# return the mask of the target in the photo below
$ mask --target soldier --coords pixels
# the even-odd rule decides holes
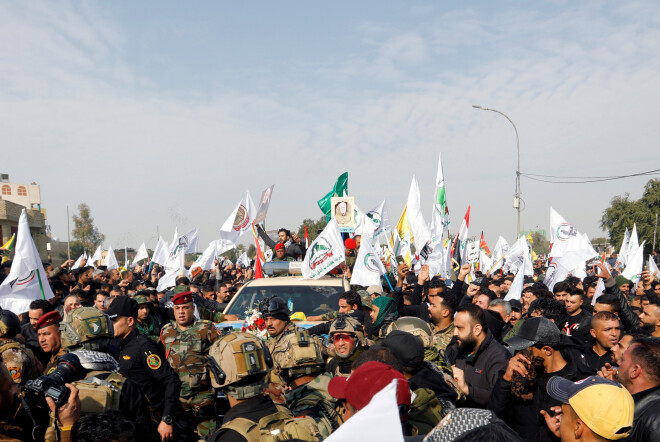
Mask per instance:
[[[335,355],[328,363],[328,372],[335,376],[341,376],[348,377],[351,372],[351,366],[353,362],[367,347],[362,325],[355,319],[341,312],[331,324],[328,336],[331,342],[334,344]]]
[[[417,317],[407,316],[399,318],[390,324],[387,331],[388,335],[392,330],[401,330],[412,334],[421,339],[424,347],[424,359],[435,364],[451,376],[451,365],[445,360],[444,349],[433,344],[433,333],[429,324],[425,321]]]
[[[164,326],[160,335],[167,359],[178,374],[182,384],[180,398],[183,409],[191,415],[197,423],[197,430],[200,436],[207,437],[216,431],[214,412],[215,393],[212,387],[209,374],[207,358],[209,349],[219,336],[213,322],[205,320],[195,320],[192,292],[180,292],[172,298],[175,320]]]
[[[259,310],[266,324],[267,331],[269,335],[267,342],[268,349],[272,353],[282,346],[282,337],[286,334],[295,332],[296,327],[290,320],[291,313],[286,303],[282,298],[275,297],[266,298],[259,304]],[[284,403],[285,399],[282,395],[282,391],[287,384],[281,379],[281,369],[276,364],[268,374],[267,379],[269,386],[268,392],[275,403]]]
[[[322,439],[326,438],[342,424],[337,408],[338,402],[327,391],[328,386],[331,376],[325,374],[325,364],[323,354],[323,346],[317,336],[310,336],[303,328],[297,328],[293,333],[285,333],[272,354],[274,364],[280,368],[282,379],[291,390],[286,395],[287,406],[296,417],[305,416],[311,417],[316,421]]]
[[[181,387],[181,381],[176,373],[168,363],[162,363],[165,358],[162,347],[146,337],[139,334],[137,330],[137,318],[138,306],[134,299],[124,296],[116,297],[106,312],[113,322],[114,334],[120,341],[121,348],[119,360],[119,373],[135,381],[139,386],[148,403],[150,411],[152,425],[156,426],[162,441],[177,440],[195,440],[192,436],[192,432],[187,426],[186,418],[182,414],[179,399]]]
[[[20,332],[21,328],[20,321],[17,315],[10,311],[0,309],[0,359],[6,366],[15,384],[23,385],[29,380],[37,377],[43,368],[32,352],[14,338]]]
[[[294,261],[294,258],[290,256],[285,256],[286,250],[285,246],[283,243],[279,243],[275,246],[274,251],[275,249],[275,255],[272,259],[272,261]]]
[[[137,328],[139,333],[151,339],[155,342],[159,342],[160,338],[160,331],[163,325],[159,316],[152,312],[153,306],[152,302],[144,295],[138,295],[133,298],[137,303],[138,307]]]
[[[275,404],[264,392],[265,378],[272,364],[268,349],[260,339],[248,333],[233,332],[219,338],[211,347],[209,354],[210,369],[213,373],[213,386],[221,389],[228,399],[231,408],[225,415],[222,427],[207,440],[211,442],[249,442],[258,441],[264,436],[280,435],[281,440],[290,439],[305,441],[318,441],[318,428],[312,418],[295,418],[287,408]]]
[[[53,371],[59,362],[60,357],[66,353],[65,349],[61,345],[61,338],[59,330],[59,324],[62,320],[60,313],[56,310],[43,315],[37,322],[36,327],[39,338],[39,343],[44,352],[51,355],[49,361],[44,370],[44,374],[48,375]]]

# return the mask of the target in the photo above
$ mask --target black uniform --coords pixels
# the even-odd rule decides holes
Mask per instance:
[[[126,338],[121,341],[121,348],[119,360],[119,373],[132,380],[139,386],[142,393],[147,399],[153,420],[157,422],[164,416],[173,416],[180,408],[179,395],[180,397],[181,382],[176,372],[172,369],[164,355],[163,348],[145,336],[139,334],[137,330],[133,330]]]

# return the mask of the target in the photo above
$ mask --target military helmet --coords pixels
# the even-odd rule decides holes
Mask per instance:
[[[285,316],[287,321],[291,315],[291,314],[286,301],[279,297],[273,296],[274,297],[265,298],[260,302],[259,306],[259,310],[263,318],[270,316],[276,317],[280,316],[282,320]]]
[[[104,339],[104,344],[115,335],[113,333],[112,323],[107,315],[94,307],[81,307],[70,311],[70,322],[61,322],[59,327],[62,338],[62,346],[68,348]]]
[[[282,370],[282,377],[287,382],[301,376],[319,373],[323,372],[325,368],[325,360],[322,352],[323,348],[319,339],[315,336],[310,336],[306,330],[302,328],[296,328],[295,331],[291,331],[284,334],[281,338],[277,346],[273,349],[272,356],[275,365]]]
[[[335,333],[343,333],[350,334],[356,337],[356,340],[359,342],[363,340],[364,336],[362,324],[356,319],[344,313],[339,313],[336,318],[331,324],[330,329],[328,335],[331,339]]]
[[[432,341],[432,330],[429,323],[420,318],[416,317],[407,316],[405,317],[401,317],[389,324],[387,328],[387,334],[394,330],[401,330],[412,334],[420,338],[424,344],[424,348],[428,348],[431,347]]]
[[[17,315],[9,310],[4,309],[0,309],[0,337],[12,338],[19,334],[21,330],[21,326],[20,321]]]
[[[242,332],[232,332],[222,336],[210,347],[208,357],[209,366],[213,375],[211,379],[213,387],[225,390],[228,394],[237,399],[246,399],[263,393],[263,386],[265,375],[273,364],[268,349],[261,339],[251,334]]]

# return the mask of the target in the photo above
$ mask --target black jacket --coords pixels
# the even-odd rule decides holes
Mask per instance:
[[[583,308],[580,313],[574,317],[569,317],[573,323],[569,325],[568,321],[564,324],[563,330],[565,334],[586,345],[592,340],[590,332],[591,327],[592,315]]]
[[[456,367],[462,369],[465,375],[465,380],[469,389],[469,394],[466,402],[463,406],[479,408],[484,408],[488,403],[491,393],[492,388],[501,376],[500,373],[506,369],[511,354],[500,344],[494,339],[491,332],[487,331],[486,337],[474,353],[467,355],[458,354],[454,363]]]
[[[438,399],[442,399],[450,401],[453,403],[457,400],[457,393],[445,381],[443,374],[439,371],[435,371],[432,369],[425,363],[421,370],[408,379],[409,384],[412,391],[422,388],[427,388],[432,390]]]
[[[159,420],[162,415],[173,416],[180,408],[179,400],[181,384],[178,374],[174,371],[165,357],[163,348],[147,337],[139,334],[137,330],[133,330],[126,338],[121,341],[121,348],[119,360],[119,373],[136,383],[147,400],[153,418]]]
[[[299,258],[304,259],[306,251],[305,247],[297,243],[290,239],[288,246],[286,243],[285,246],[285,256],[293,258],[295,260]],[[269,246],[274,251],[277,242],[271,239],[261,227],[260,225],[257,225],[257,230],[260,237],[261,237],[265,244]]]
[[[549,411],[550,407],[560,405],[560,403],[549,396],[546,389],[547,383],[552,376],[561,376],[572,381],[576,381],[582,378],[572,361],[567,361],[567,365],[559,371],[552,373],[542,373],[537,376],[532,398],[531,400],[524,400],[511,394],[511,383],[504,380],[501,373],[494,387],[487,406],[511,428],[519,434],[524,441],[560,441],[549,430],[544,418],[540,413],[540,409]]]
[[[612,277],[605,280],[606,293],[615,295],[619,299],[620,317],[622,325],[627,333],[644,333],[640,326],[640,321],[638,316],[632,309],[625,295],[620,290],[616,284],[616,280]]]
[[[660,441],[660,386],[655,387],[632,395],[635,403],[633,426],[630,436],[625,440],[632,441]]]

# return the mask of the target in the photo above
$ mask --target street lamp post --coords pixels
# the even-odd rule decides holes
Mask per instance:
[[[520,230],[521,208],[520,204],[521,200],[520,173],[520,157],[519,138],[517,128],[511,118],[502,112],[498,110],[485,107],[477,105],[472,105],[473,108],[482,110],[495,112],[503,116],[510,122],[514,129],[516,137],[517,153],[517,162],[516,185],[516,195],[515,195],[513,207],[517,209],[517,237],[521,236],[520,235]]]

